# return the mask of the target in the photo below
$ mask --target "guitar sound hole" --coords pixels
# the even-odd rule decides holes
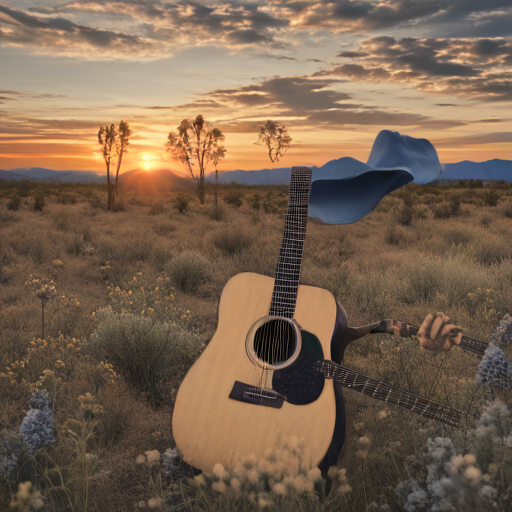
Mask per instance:
[[[268,364],[276,364],[284,362],[291,358],[294,353],[297,343],[295,330],[292,324],[287,320],[273,319],[262,325],[256,330],[254,338],[254,352],[258,358]]]

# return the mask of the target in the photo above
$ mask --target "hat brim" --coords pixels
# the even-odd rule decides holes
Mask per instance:
[[[372,211],[384,196],[413,180],[413,175],[407,171],[394,169],[396,170],[372,170],[351,178],[339,179],[324,179],[312,181],[309,208],[309,216],[318,219],[325,224],[350,224],[359,220]]]

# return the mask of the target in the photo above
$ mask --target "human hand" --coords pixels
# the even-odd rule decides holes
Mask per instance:
[[[461,332],[462,328],[456,326],[448,323],[450,318],[438,311],[435,316],[431,314],[427,315],[420,328],[417,334],[421,348],[435,352],[448,351],[454,345],[459,345],[462,336]]]

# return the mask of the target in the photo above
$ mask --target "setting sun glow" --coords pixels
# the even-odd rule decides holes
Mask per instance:
[[[151,171],[151,156],[146,154],[146,155],[143,156],[144,163],[143,165],[145,170],[150,171]]]

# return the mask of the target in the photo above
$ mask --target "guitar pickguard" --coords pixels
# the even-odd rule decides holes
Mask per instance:
[[[298,358],[294,363],[285,369],[274,371],[272,381],[272,387],[276,392],[285,397],[286,402],[296,405],[304,405],[316,401],[323,391],[325,380],[324,376],[314,368],[314,363],[324,359],[322,347],[320,342],[316,336],[309,332],[301,330],[302,340],[302,348]]]

